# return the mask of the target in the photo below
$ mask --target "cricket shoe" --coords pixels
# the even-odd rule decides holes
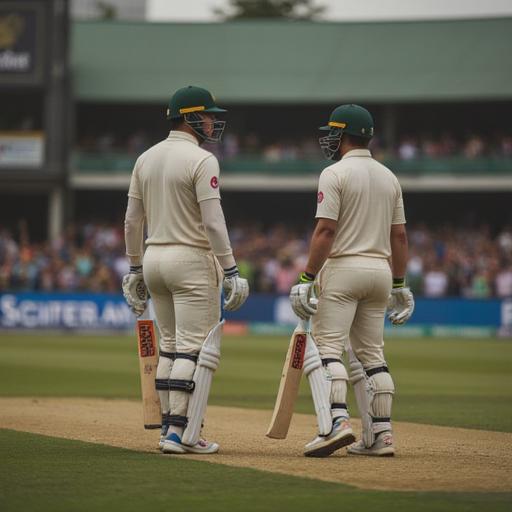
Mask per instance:
[[[330,434],[326,436],[318,436],[312,441],[305,446],[304,455],[308,457],[327,457],[335,451],[350,444],[354,443],[355,439],[350,423],[347,419],[339,419],[334,422],[333,427]]]
[[[164,442],[166,438],[168,433],[169,425],[163,425],[161,429],[160,436],[159,445],[159,449],[162,450]]]
[[[181,454],[189,453],[194,454],[212,454],[218,452],[219,448],[218,444],[201,439],[193,446],[185,445],[182,443],[180,438],[176,433],[172,433],[163,440],[162,453]]]
[[[186,445],[182,445],[184,449],[185,449],[187,453],[198,454],[211,454],[219,452],[219,444],[214,442],[209,442],[201,438],[197,441],[199,442],[192,446]]]
[[[348,448],[347,451],[349,454],[356,455],[377,456],[384,457],[394,457],[395,451],[393,444],[393,437],[391,431],[386,431],[380,433],[371,447],[367,448],[361,440]]]
[[[187,453],[184,447],[185,446],[181,443],[181,439],[176,433],[172,433],[166,437],[163,441],[161,449],[163,453],[176,454],[183,454]]]

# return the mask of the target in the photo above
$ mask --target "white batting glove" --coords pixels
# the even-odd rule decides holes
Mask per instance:
[[[304,272],[299,275],[299,284],[294,285],[291,289],[289,297],[290,298],[291,306],[295,314],[301,319],[306,320],[317,312],[318,303],[318,299],[316,299],[314,288],[314,276],[313,276]]]
[[[123,294],[128,305],[133,313],[138,317],[145,311],[147,305],[148,295],[148,291],[143,279],[142,266],[130,267],[130,272],[123,277],[122,286]]]
[[[415,305],[413,294],[408,287],[402,286],[403,287],[393,288],[390,296],[388,300],[388,317],[392,324],[397,325],[401,325],[407,322],[413,313]]]
[[[240,277],[237,267],[236,266],[229,269],[224,270],[223,288],[225,296],[224,309],[227,311],[235,311],[241,307],[245,302],[249,294],[249,285],[246,279]]]

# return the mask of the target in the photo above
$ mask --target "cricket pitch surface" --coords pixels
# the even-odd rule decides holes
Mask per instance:
[[[394,422],[394,431],[397,453],[394,458],[380,458],[347,456],[345,448],[324,459],[305,458],[302,454],[303,445],[312,439],[316,431],[315,416],[295,413],[287,440],[269,440],[265,435],[272,411],[210,406],[207,412],[205,432],[207,438],[218,442],[221,447],[219,454],[201,456],[191,455],[178,456],[238,467],[248,467],[261,470],[351,485],[364,489],[387,490],[501,492],[512,491],[512,434],[499,432]],[[96,443],[153,453],[160,457],[177,457],[173,455],[162,455],[157,449],[159,430],[145,431],[142,426],[141,402],[124,400],[57,398],[0,398],[0,427],[50,436]],[[352,423],[359,440],[360,422],[353,418]]]

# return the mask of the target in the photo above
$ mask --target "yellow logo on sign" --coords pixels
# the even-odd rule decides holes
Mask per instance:
[[[5,15],[0,17],[0,49],[8,49],[14,46],[25,27],[25,22],[22,16],[14,14]]]

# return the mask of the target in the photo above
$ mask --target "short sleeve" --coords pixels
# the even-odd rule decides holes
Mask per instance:
[[[320,174],[317,198],[317,205],[316,218],[326,218],[338,221],[341,204],[341,189],[339,185],[339,181],[335,173],[328,168]]]
[[[140,186],[139,169],[140,165],[139,163],[139,159],[137,159],[132,174],[128,194],[129,197],[131,197],[142,200],[143,199],[141,185]]]
[[[194,173],[194,182],[197,200],[198,203],[205,200],[217,198],[220,199],[219,182],[219,177],[220,171],[217,159],[214,155],[210,155],[199,163]]]
[[[406,223],[402,191],[399,183],[396,179],[396,189],[397,189],[395,202],[392,219],[392,225],[399,224],[404,224]]]

